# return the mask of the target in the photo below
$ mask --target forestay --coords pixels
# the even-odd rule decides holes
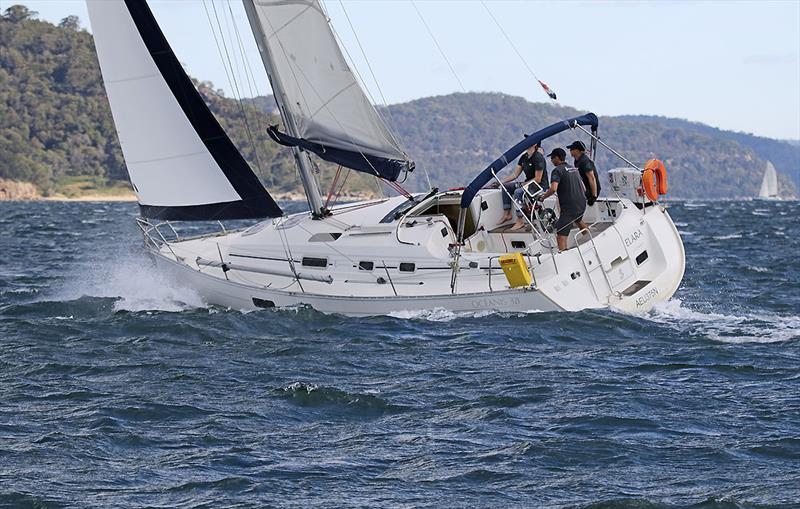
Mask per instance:
[[[270,133],[277,142],[287,145],[297,146],[315,153],[324,159],[364,172],[395,180],[401,171],[413,169],[413,164],[402,151],[385,122],[368,99],[340,50],[326,14],[318,0],[245,0],[245,7],[279,106],[285,121],[288,133],[282,133],[273,128]]]
[[[281,216],[281,210],[269,195],[212,114],[178,61],[145,2],[138,0],[89,0],[87,4],[104,82],[128,171],[144,217],[181,220],[236,219]]]

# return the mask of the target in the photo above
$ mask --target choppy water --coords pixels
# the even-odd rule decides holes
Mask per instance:
[[[0,203],[0,507],[487,507],[696,508],[789,507],[800,506],[800,232],[798,203],[678,203],[670,210],[684,236],[689,269],[677,297],[645,317],[594,311],[566,314],[457,316],[441,311],[405,316],[357,319],[325,315],[306,309],[243,313],[205,307],[193,291],[174,287],[150,272],[133,220],[135,205],[114,203]]]

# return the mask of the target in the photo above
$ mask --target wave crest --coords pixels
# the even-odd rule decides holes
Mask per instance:
[[[310,383],[297,381],[275,391],[278,395],[300,406],[307,407],[332,407],[359,414],[376,414],[393,413],[402,411],[404,407],[392,404],[374,394],[347,392],[334,387],[328,387]]]
[[[666,302],[656,304],[649,315],[652,320],[672,326],[685,331],[695,330],[704,334],[709,338],[716,341],[727,343],[776,343],[800,339],[800,316],[782,316],[770,314],[757,314],[729,315],[713,312],[703,312],[694,310],[684,306],[680,299],[672,299]]]

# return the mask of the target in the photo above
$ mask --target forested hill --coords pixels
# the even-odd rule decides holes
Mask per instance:
[[[111,185],[126,178],[126,172],[104,91],[91,35],[81,28],[81,20],[68,16],[58,26],[35,19],[35,14],[20,6],[11,6],[0,19],[0,178],[32,182],[43,192],[51,192],[73,179],[88,176]],[[581,112],[570,108],[528,102],[523,99],[495,93],[469,93],[427,98],[390,106],[385,115],[419,168],[405,184],[411,189],[420,190],[428,187],[422,169],[427,168],[433,184],[441,188],[465,185],[482,168],[527,133]],[[727,198],[756,195],[767,158],[772,160],[779,172],[785,194],[797,193],[786,175],[792,174],[800,182],[800,147],[785,142],[724,131],[686,121],[654,117],[601,117],[601,136],[638,163],[654,156],[664,160],[670,172],[672,196],[690,198]],[[196,82],[199,89],[213,111],[270,190],[284,192],[300,189],[289,151],[276,145],[263,133],[267,125],[278,122],[271,96],[241,103],[224,97],[209,83]],[[361,176],[349,177],[348,186],[353,191],[374,191],[374,182]],[[603,151],[598,155],[598,165],[602,170],[622,165]],[[572,141],[576,135],[570,132],[546,142],[546,149]]]
[[[20,6],[11,6],[0,19],[0,163],[0,177],[32,182],[43,192],[58,191],[61,184],[82,176],[98,177],[102,180],[127,180],[127,174],[105,94],[91,34],[80,28],[81,21],[74,17],[65,18],[58,26],[35,19],[35,14]],[[272,115],[264,113],[254,105],[244,104],[222,97],[210,84],[198,83],[198,87],[211,108],[250,162],[271,188],[278,191],[292,191],[298,184],[290,154],[261,135],[254,150],[243,120],[247,116],[251,127],[264,127],[278,120]]]

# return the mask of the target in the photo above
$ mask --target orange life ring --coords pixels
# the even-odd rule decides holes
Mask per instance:
[[[668,189],[667,172],[663,162],[656,159],[652,159],[647,161],[644,167],[644,171],[642,177],[642,183],[643,189],[648,199],[652,201],[657,201],[659,196],[667,194]]]

